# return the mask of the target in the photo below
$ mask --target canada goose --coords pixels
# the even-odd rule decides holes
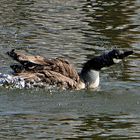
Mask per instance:
[[[113,49],[113,50],[103,54],[99,56],[97,56],[89,60],[84,64],[82,69],[80,73],[78,75],[78,73],[72,65],[66,60],[62,58],[47,59],[41,56],[36,56],[26,55],[13,49],[7,53],[10,57],[19,62],[19,64],[15,64],[11,65],[11,67],[14,71],[12,75],[0,74],[0,84],[6,83],[8,85],[12,85],[16,87],[24,88],[37,87],[45,87],[48,85],[54,85],[57,87],[65,89],[78,89],[91,88],[95,88],[99,86],[99,74],[100,70],[104,67],[108,67],[114,64],[118,63],[124,58],[132,54],[134,52],[132,51],[126,51],[122,52],[117,49]]]

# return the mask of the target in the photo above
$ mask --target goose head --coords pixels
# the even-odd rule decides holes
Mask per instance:
[[[132,54],[134,52],[132,51],[121,51],[117,49],[113,49],[113,50],[96,57],[93,58],[87,61],[84,65],[81,71],[80,76],[81,81],[85,84],[85,88],[95,88],[99,86],[99,73],[102,68],[112,66],[114,64],[118,63],[124,59],[126,57]]]

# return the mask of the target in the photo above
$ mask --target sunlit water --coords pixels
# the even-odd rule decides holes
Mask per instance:
[[[14,139],[13,140],[19,139],[23,140],[26,139],[30,140],[39,139],[43,140],[50,139],[85,139],[104,140],[140,139],[140,81],[140,63],[139,59],[140,55],[140,8],[139,10],[140,0],[113,0],[109,1],[105,0],[35,0],[1,0],[0,11],[0,58],[0,72],[5,73],[9,73],[10,71],[9,65],[13,62],[5,53],[13,48],[26,51],[27,53],[42,55],[50,58],[60,56],[66,57],[68,59],[75,65],[78,71],[81,69],[83,63],[90,58],[116,47],[121,49],[134,50],[135,53],[122,63],[101,71],[100,79],[101,79],[100,87],[94,91],[93,90],[71,91],[61,91],[42,89],[33,89],[27,90],[0,88],[0,140]]]

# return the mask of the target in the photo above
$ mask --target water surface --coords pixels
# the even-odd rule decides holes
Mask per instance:
[[[67,91],[61,91],[38,89],[23,90],[17,89],[6,89],[3,87],[0,88],[0,139],[8,140],[9,139],[29,139],[27,140],[38,139],[44,140],[49,139],[82,139],[107,140],[140,139],[140,96],[139,92],[140,88],[140,60],[139,62],[140,54],[140,17],[139,0],[113,0],[111,1],[105,0],[35,0],[2,0],[0,8],[0,58],[0,72],[5,73],[9,73],[10,71],[9,65],[14,62],[4,54],[11,49],[23,50],[28,53],[38,55],[42,55],[49,58],[60,56],[65,57],[71,61],[76,67],[78,71],[81,69],[83,63],[90,58],[100,54],[113,48],[117,48],[129,50],[134,50],[135,53],[126,60],[119,64],[101,71],[101,81],[100,86],[97,90]]]

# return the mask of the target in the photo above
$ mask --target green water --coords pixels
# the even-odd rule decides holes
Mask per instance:
[[[140,10],[139,8],[140,4],[139,0],[67,0],[2,0],[0,7],[0,65],[0,73],[8,73],[11,71],[9,65],[14,62],[5,53],[14,48],[20,50],[25,50],[27,53],[41,55],[50,58],[61,56],[65,57],[71,61],[76,67],[78,71],[81,69],[83,63],[90,58],[116,47],[121,49],[134,50],[134,54],[121,63],[112,67],[101,71],[100,80],[101,78],[100,86],[97,90],[67,91],[62,91],[38,89],[21,89],[5,89],[4,87],[0,87],[0,140],[26,140],[71,139],[86,140],[84,139],[99,140],[140,140],[140,96],[139,92],[140,88],[140,42]]]

